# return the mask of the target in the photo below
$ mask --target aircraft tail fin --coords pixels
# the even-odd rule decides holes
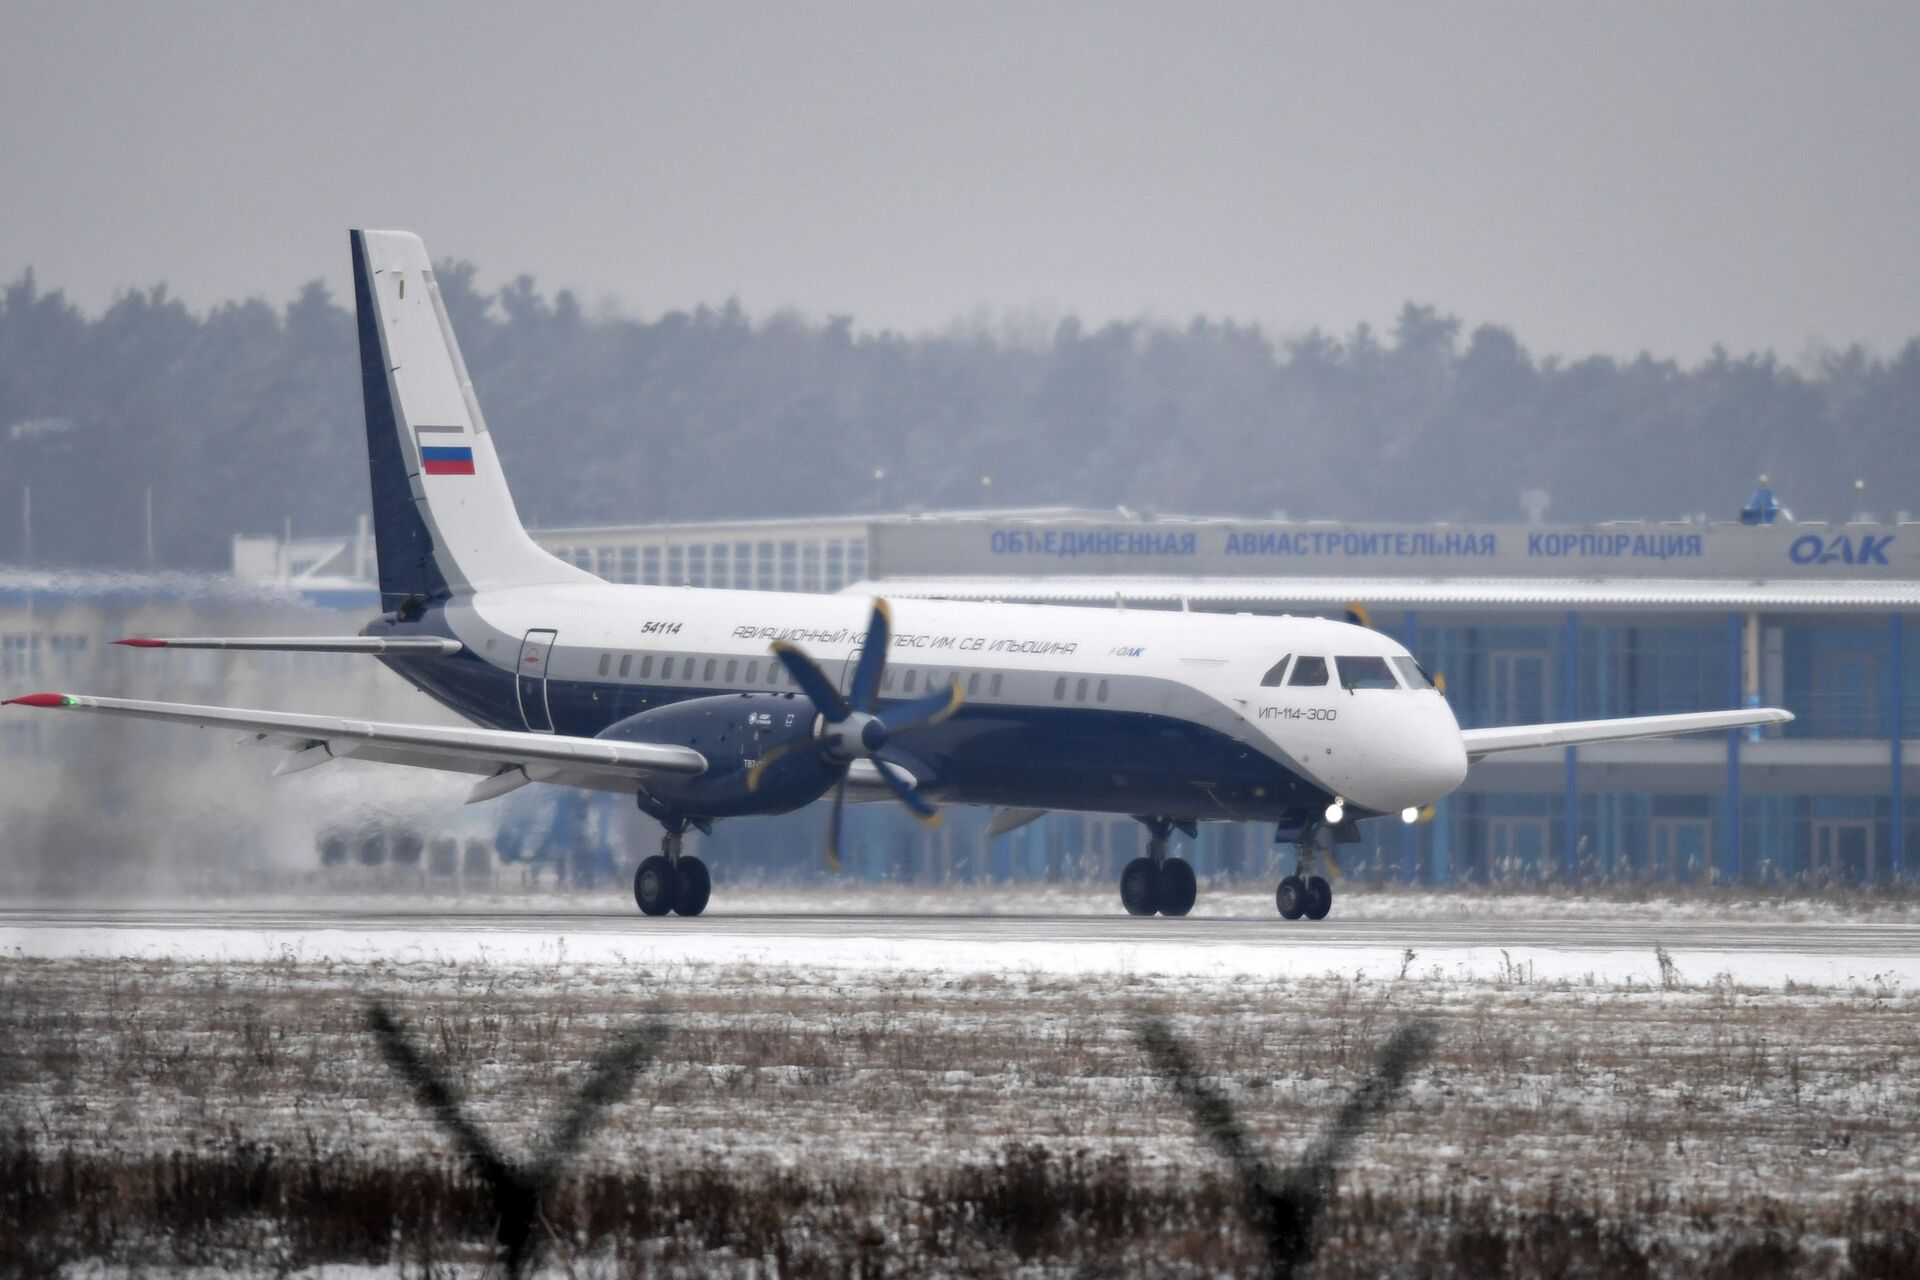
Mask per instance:
[[[383,609],[491,588],[591,580],[591,576],[549,554],[532,541],[520,522],[447,316],[422,239],[407,232],[353,230],[351,238],[375,539]]]

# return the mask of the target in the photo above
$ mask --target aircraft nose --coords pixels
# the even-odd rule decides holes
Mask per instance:
[[[1450,707],[1436,696],[1434,706],[1425,714],[1410,719],[1389,750],[1393,758],[1394,790],[1394,807],[1418,807],[1434,802],[1455,790],[1466,777],[1468,763],[1463,741]]]

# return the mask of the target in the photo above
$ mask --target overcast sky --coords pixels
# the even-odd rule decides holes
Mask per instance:
[[[852,313],[859,328],[939,329],[972,318],[1234,317],[1279,333],[1388,323],[1407,298],[1512,327],[1538,352],[1701,355],[1715,343],[1799,357],[1813,340],[1893,351],[1920,327],[1920,5],[1524,5],[1038,4],[425,6],[0,3],[0,277],[29,267],[94,310],[120,290],[164,280],[194,305],[252,294],[282,303],[314,276],[346,290],[348,226],[416,229],[434,254],[476,261],[486,285],[520,272],[637,316],[737,296],[751,312]]]

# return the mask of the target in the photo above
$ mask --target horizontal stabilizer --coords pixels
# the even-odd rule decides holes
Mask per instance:
[[[216,650],[370,654],[375,655],[452,656],[465,648],[460,641],[449,638],[424,636],[393,637],[337,636],[281,637],[175,637],[161,638],[135,637],[118,640],[115,644],[137,648],[207,649]]]
[[[1461,736],[1470,761],[1495,753],[1542,747],[1585,745],[1604,742],[1656,738],[1683,734],[1785,723],[1795,719],[1789,711],[1772,708],[1748,709],[1462,730]]]

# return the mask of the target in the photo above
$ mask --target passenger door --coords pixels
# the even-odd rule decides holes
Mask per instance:
[[[524,638],[516,671],[516,688],[519,706],[526,728],[532,732],[550,733],[554,731],[549,708],[547,689],[548,664],[557,633],[552,630],[529,630]]]

